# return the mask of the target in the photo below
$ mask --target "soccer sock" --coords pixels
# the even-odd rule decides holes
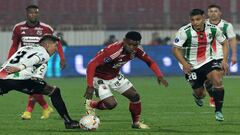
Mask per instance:
[[[29,97],[28,95],[28,100],[26,110],[28,112],[32,112],[34,108],[36,102],[33,96],[31,94]]]
[[[90,105],[92,108],[96,108],[100,110],[107,110],[108,109],[104,103],[103,101],[96,101],[92,100],[90,104]]]
[[[45,100],[43,95],[41,94],[34,94],[32,95],[36,101],[40,104],[43,109],[48,109],[48,104]]]
[[[131,113],[133,123],[136,123],[140,121],[141,107],[141,102],[140,101],[138,102],[130,102],[129,106],[129,110]]]
[[[214,92],[213,87],[212,82],[211,84],[208,80],[206,83],[205,81],[205,87],[210,97],[213,97],[213,90]]]
[[[214,88],[213,94],[215,102],[215,112],[220,111],[221,113],[223,104],[224,98],[224,88]]]
[[[72,120],[69,115],[67,109],[63,100],[61,96],[60,89],[58,88],[57,87],[51,95],[50,94],[51,101],[53,105],[56,109],[59,114],[64,120],[67,124],[68,123],[72,121]]]

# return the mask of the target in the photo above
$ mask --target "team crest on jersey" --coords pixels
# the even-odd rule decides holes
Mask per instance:
[[[42,31],[40,30],[39,30],[35,33],[38,35],[42,35]]]
[[[106,57],[105,59],[104,57],[104,62],[107,63],[108,63],[112,60],[111,57]]]
[[[212,35],[213,34],[209,33],[208,38],[211,39],[212,39]]]
[[[24,31],[22,31],[21,34],[26,34],[26,32]]]
[[[203,35],[203,34],[201,34],[199,35],[202,40],[204,36]]]

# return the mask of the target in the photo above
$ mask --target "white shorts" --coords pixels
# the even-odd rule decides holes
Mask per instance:
[[[133,86],[131,82],[121,74],[120,75],[110,80],[104,80],[100,78],[94,77],[94,88],[97,89],[97,93],[100,99],[102,100],[107,98],[113,95],[111,91],[112,90],[117,92],[121,94],[123,93]]]
[[[44,79],[44,77],[47,71],[48,65],[45,63],[43,64],[39,67],[37,68],[34,75],[32,76],[34,77]]]

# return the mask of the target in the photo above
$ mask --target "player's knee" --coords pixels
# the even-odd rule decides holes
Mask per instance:
[[[53,89],[49,95],[51,97],[57,96],[60,95],[60,88],[56,87],[57,88]]]
[[[206,96],[206,93],[204,89],[202,88],[200,88],[194,91],[194,95],[199,98],[202,99]]]
[[[106,107],[110,110],[114,109],[117,105],[117,102],[115,101],[111,102],[109,102],[105,103]]]
[[[214,78],[213,85],[215,87],[222,87],[222,79],[220,78],[216,78],[215,80]]]
[[[208,90],[212,88],[213,87],[213,83],[212,85],[211,81],[206,81],[204,84],[206,89]]]
[[[137,93],[136,92],[130,100],[132,102],[136,102],[140,101],[140,95]]]

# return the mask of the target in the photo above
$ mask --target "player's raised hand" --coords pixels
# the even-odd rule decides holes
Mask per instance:
[[[95,90],[94,87],[89,87],[89,85],[86,89],[84,96],[86,99],[92,99],[93,94]]]
[[[222,61],[222,68],[224,72],[225,75],[228,73],[229,69],[228,63],[224,61]]]
[[[17,67],[9,66],[5,68],[5,71],[9,74],[15,73],[20,71],[21,69]]]
[[[161,84],[161,83],[166,87],[168,87],[168,82],[162,77],[158,77],[157,79],[159,84]]]
[[[60,65],[61,69],[64,69],[66,67],[66,63],[65,59],[60,61]]]

